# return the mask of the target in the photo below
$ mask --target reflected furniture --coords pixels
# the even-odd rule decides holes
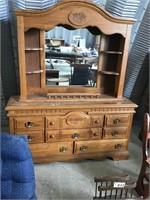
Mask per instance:
[[[132,25],[135,20],[114,17],[94,3],[88,0],[84,1],[80,0],[74,1],[65,0],[49,8],[42,10],[16,10],[18,37],[18,48],[20,76],[20,96],[11,97],[6,107],[8,114],[10,125],[10,134],[21,134],[28,135],[30,139],[30,149],[35,163],[41,163],[55,161],[73,161],[87,159],[92,159],[111,158],[115,160],[128,159],[129,155],[128,146],[129,145],[133,114],[137,105],[132,102],[123,96],[123,92],[126,68],[130,39]],[[56,26],[71,30],[86,29],[99,39],[98,49],[97,66],[92,66],[94,74],[90,74],[92,82],[92,85],[46,85],[47,74],[45,64],[45,32],[52,29]],[[82,67],[86,62],[78,62]],[[72,64],[78,64],[74,60]],[[58,56],[58,51],[54,54]],[[76,58],[75,60],[80,60],[80,58]]]
[[[143,199],[143,197],[138,195],[135,190],[136,187],[136,183],[129,183],[129,176],[127,175],[125,176],[110,176],[102,177],[98,178],[94,177],[94,181],[96,185],[95,188],[95,197],[94,195],[93,199],[124,199],[129,200],[133,199],[136,200]]]
[[[28,141],[27,136],[16,135],[10,134],[0,134],[1,144],[1,199],[32,199],[36,200],[37,198],[35,192],[35,180],[34,167],[32,159],[32,156],[28,146]]]

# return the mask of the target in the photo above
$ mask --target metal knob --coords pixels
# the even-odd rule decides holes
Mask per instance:
[[[29,121],[29,122],[24,123],[24,125],[27,129],[28,128],[34,127],[34,123]]]
[[[34,138],[34,136],[29,135],[27,136],[28,140],[28,141],[32,141]]]
[[[60,150],[60,152],[65,152],[69,149],[66,147],[61,147]]]
[[[117,131],[113,131],[112,134],[112,136],[118,136],[119,133]]]
[[[79,138],[80,134],[76,133],[74,133],[73,135],[72,133],[72,138],[75,139]]]
[[[115,147],[115,149],[119,149],[123,146],[120,144],[116,144]]]
[[[50,121],[50,125],[54,125],[54,124],[53,120],[51,123]]]
[[[80,151],[84,151],[88,150],[88,146],[81,146],[80,149]]]
[[[117,119],[113,120],[114,125],[115,124],[117,124],[121,123],[121,120],[120,119]]]
[[[95,124],[99,124],[100,122],[101,121],[97,120],[96,119]]]

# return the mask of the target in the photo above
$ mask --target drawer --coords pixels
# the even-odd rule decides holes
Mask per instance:
[[[130,117],[129,119],[130,115],[128,114],[115,114],[117,115],[113,114],[115,115],[105,115],[105,126],[119,126],[126,125],[129,123]]]
[[[102,127],[103,125],[104,120],[104,116],[102,115],[94,115],[96,116],[91,116],[91,127]]]
[[[59,140],[59,130],[53,130],[49,131],[46,131],[46,142],[58,142]]]
[[[69,155],[73,154],[73,142],[58,142],[54,143],[50,143],[36,144],[32,144],[30,145],[30,149],[32,153],[32,156],[35,157],[46,157],[54,155],[61,155],[59,156]]]
[[[61,130],[60,133],[60,141],[68,141],[81,140],[85,140],[89,139],[90,135],[90,129],[73,129],[69,130]]]
[[[88,141],[76,141],[75,143],[75,147],[74,154],[82,154],[98,152],[108,152],[123,151],[127,150],[127,140],[125,139],[116,140],[118,139],[114,140],[102,140],[96,141],[98,140]]]
[[[76,128],[85,128],[90,127],[90,116],[82,112],[71,112],[65,115],[66,116],[61,117],[60,122],[60,127],[66,129],[71,128],[69,129]]]
[[[51,117],[46,117],[46,128],[49,129],[58,129],[59,127],[59,117],[55,116],[57,117],[49,116]]]
[[[34,130],[41,130],[43,129],[44,121],[42,117],[38,117],[32,116],[34,117],[22,117],[14,118],[14,124],[15,130],[31,130],[29,131]]]
[[[27,135],[28,137],[28,142],[31,143],[40,143],[44,142],[44,132],[42,131],[25,131],[21,132],[17,132],[14,134],[21,135]]]
[[[102,137],[102,128],[92,128],[91,131],[91,137],[92,141],[94,139],[101,139]]]
[[[128,128],[126,127],[104,127],[103,132],[103,138],[106,139],[114,139],[118,138],[119,139],[126,138],[128,133]]]

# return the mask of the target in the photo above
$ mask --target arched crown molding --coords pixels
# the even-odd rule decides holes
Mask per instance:
[[[96,4],[91,2],[91,1],[86,0],[86,1],[79,0],[75,1],[76,0],[68,1],[70,0],[65,0],[60,2],[49,8],[41,10],[15,10],[15,14],[19,17],[23,17],[24,23],[24,27],[25,31],[32,27],[47,30],[49,30],[58,25],[68,25],[74,28],[84,28],[90,26],[94,26],[101,30],[103,33],[108,34],[119,33],[123,35],[125,38],[126,34],[126,26],[128,25],[132,25],[135,21],[135,19],[121,18],[115,17],[110,14],[105,10]],[[111,29],[109,28],[110,26],[115,28]],[[112,25],[115,23],[115,26]]]

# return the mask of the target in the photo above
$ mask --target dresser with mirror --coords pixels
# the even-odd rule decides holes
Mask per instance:
[[[23,134],[28,135],[29,145],[35,163],[43,163],[55,161],[74,161],[86,159],[93,159],[110,158],[117,160],[128,159],[129,155],[128,147],[129,143],[133,116],[137,105],[132,102],[123,96],[123,91],[129,47],[131,30],[134,20],[113,17],[106,11],[90,1],[75,0],[69,1],[65,0],[49,8],[42,10],[14,10],[17,18],[18,40],[19,70],[20,74],[20,96],[15,96],[11,97],[6,107],[8,114],[11,134]]]

